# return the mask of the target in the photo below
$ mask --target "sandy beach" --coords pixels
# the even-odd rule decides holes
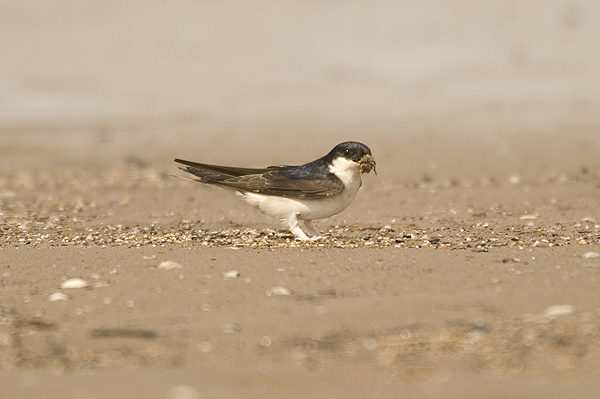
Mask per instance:
[[[89,2],[66,8],[52,2],[39,2],[35,12],[17,4],[1,6],[5,21],[0,49],[7,62],[0,67],[0,310],[0,386],[6,398],[399,398],[595,398],[600,388],[600,73],[597,44],[598,6],[593,2],[456,2],[452,8],[444,2],[352,4],[281,2],[277,7],[262,1],[251,7],[232,2],[198,2],[169,7],[152,1],[146,7],[110,2],[113,8]],[[338,142],[357,139],[371,147],[379,175],[363,175],[363,185],[352,206],[338,215],[314,222],[327,238],[316,242],[299,242],[277,222],[221,190],[182,179],[173,158],[247,167],[305,163],[326,154]]]
[[[322,242],[300,243],[272,220],[223,191],[169,176],[178,173],[175,165],[161,169],[129,161],[92,167],[84,163],[41,170],[32,166],[6,171],[2,181],[2,323],[0,327],[2,384],[13,397],[36,397],[43,391],[47,397],[124,397],[134,394],[149,397],[170,397],[173,388],[203,397],[370,397],[396,397],[398,390],[447,398],[492,391],[563,398],[562,391],[592,398],[600,368],[600,300],[597,288],[600,276],[600,226],[595,218],[600,180],[598,165],[565,158],[548,175],[529,176],[526,170],[512,169],[507,175],[483,173],[486,159],[474,151],[469,159],[473,169],[450,178],[427,175],[406,176],[392,158],[378,157],[379,176],[367,175],[356,202],[345,212],[316,223],[328,236]],[[85,280],[85,288],[60,288],[71,277]],[[454,164],[456,157],[437,158],[439,164]],[[520,155],[508,159],[508,165],[518,164]],[[370,143],[377,157],[378,141]],[[24,147],[20,153],[24,159],[30,152]],[[116,383],[107,392],[106,380]]]

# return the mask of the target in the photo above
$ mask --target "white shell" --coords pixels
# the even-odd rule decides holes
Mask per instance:
[[[52,302],[57,301],[67,301],[70,299],[68,295],[58,291],[56,292],[54,292],[48,296],[48,301]]]
[[[157,268],[160,269],[167,270],[180,269],[184,267],[182,265],[172,261],[164,261],[160,263]]]
[[[270,288],[266,291],[266,295],[270,297],[271,296],[290,296],[292,292],[288,289],[280,286],[275,286]]]
[[[233,270],[223,273],[224,278],[227,279],[232,279],[237,278],[240,276],[240,272],[237,270]]]
[[[582,256],[582,258],[586,259],[595,258],[599,258],[600,256],[600,254],[597,252],[585,252]]]
[[[525,214],[527,215],[522,215],[520,218],[520,220],[535,220],[540,216],[536,214]]]
[[[553,319],[558,317],[565,316],[575,313],[575,307],[571,305],[554,305],[545,309],[543,314],[545,318],[549,319]]]
[[[72,289],[85,288],[89,286],[88,282],[80,278],[72,278],[65,281],[61,284],[61,288],[64,289]]]

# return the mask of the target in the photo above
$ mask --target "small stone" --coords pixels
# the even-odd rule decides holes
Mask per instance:
[[[540,216],[536,214],[525,214],[527,215],[522,215],[520,218],[520,220],[535,220]]]
[[[372,351],[378,348],[379,346],[377,339],[373,338],[365,338],[363,341],[363,347],[368,350],[371,351]]]
[[[543,314],[545,318],[549,319],[553,319],[559,317],[566,316],[575,313],[575,307],[571,305],[552,305],[544,310]]]
[[[279,286],[275,286],[270,288],[266,291],[266,295],[270,297],[273,296],[289,296],[291,295],[291,291],[286,288]]]
[[[51,293],[48,297],[48,301],[52,302],[57,301],[67,301],[70,299],[68,295],[58,291],[57,292]]]
[[[241,330],[241,325],[237,323],[226,323],[221,325],[221,332],[224,334],[235,334],[240,332]]]
[[[600,253],[596,252],[585,252],[582,256],[582,258],[587,259],[596,258],[600,258]]]
[[[184,267],[180,264],[172,261],[164,261],[160,263],[159,264],[157,268],[158,269],[167,270],[180,269]]]
[[[89,286],[88,282],[80,278],[72,278],[65,281],[61,284],[61,288],[64,289],[74,289],[85,288]]]
[[[516,185],[520,183],[521,181],[521,180],[520,176],[516,175],[511,175],[508,179],[509,183],[513,185]]]
[[[234,279],[239,277],[240,276],[240,272],[237,270],[233,270],[223,273],[223,275],[225,279]]]
[[[213,348],[214,348],[212,343],[208,341],[199,342],[197,346],[199,351],[203,353],[208,353],[212,352]]]
[[[187,385],[177,385],[170,388],[167,393],[167,399],[200,399],[201,397],[200,392],[195,388],[191,386]]]

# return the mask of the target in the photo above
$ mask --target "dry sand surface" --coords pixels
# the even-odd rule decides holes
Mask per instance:
[[[354,204],[340,215],[317,222],[328,238],[314,243],[297,242],[277,224],[227,193],[168,175],[177,172],[175,165],[154,166],[131,157],[92,167],[83,162],[47,167],[2,165],[0,252],[2,256],[0,347],[1,382],[9,397],[271,397],[397,397],[400,390],[408,397],[575,397],[594,397],[600,368],[600,222],[596,221],[600,188],[599,142],[593,136],[519,142],[520,150],[498,155],[466,140],[455,144],[468,154],[469,165],[446,147],[427,150],[417,141],[397,144],[395,152],[385,151],[385,142],[374,139],[370,144],[378,161],[380,175],[364,175],[364,186]],[[412,165],[419,175],[403,170],[395,156],[416,151],[425,164]],[[84,288],[60,288],[63,281],[80,277],[89,285]],[[35,150],[15,146],[12,154],[25,162]],[[541,168],[552,153],[575,154],[555,160],[552,167]],[[227,160],[232,153],[222,150],[213,158]],[[52,163],[56,152],[49,159],[37,157],[37,164]],[[424,167],[434,156],[439,168]],[[499,170],[485,171],[490,159]],[[49,301],[57,293],[63,293],[65,300]],[[527,169],[518,166],[525,156]],[[162,269],[164,261],[177,263]]]
[[[146,2],[33,0],[0,3],[0,249],[0,398],[124,398],[179,399],[218,398],[597,398],[600,383],[600,2],[579,0],[474,1],[214,1]],[[355,202],[339,215],[315,223],[328,237],[319,242],[299,243],[277,223],[223,191],[181,179],[173,158],[247,167],[304,163],[326,154],[337,142],[356,139],[370,145],[380,173],[366,175]]]

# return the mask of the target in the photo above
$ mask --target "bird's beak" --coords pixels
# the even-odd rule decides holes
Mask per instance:
[[[376,163],[374,159],[371,155],[366,155],[361,158],[359,162],[360,168],[361,173],[369,173],[372,169],[377,176],[376,167]]]

